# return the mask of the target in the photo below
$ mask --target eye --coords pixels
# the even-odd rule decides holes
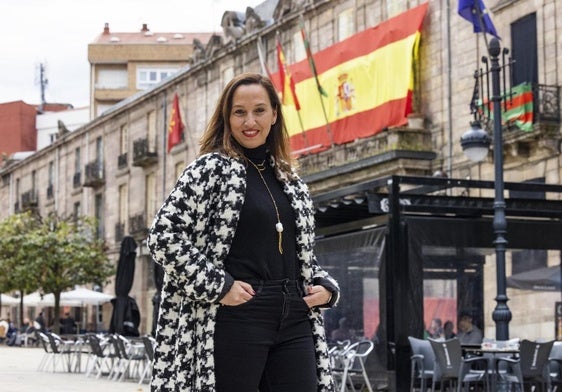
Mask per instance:
[[[237,109],[233,111],[233,115],[236,116],[243,116],[245,115],[245,111],[241,109]]]
[[[266,110],[265,108],[261,107],[257,108],[253,111],[257,114],[263,114]]]

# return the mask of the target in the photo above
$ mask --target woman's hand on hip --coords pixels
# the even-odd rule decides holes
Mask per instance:
[[[244,303],[252,299],[255,294],[255,292],[250,284],[242,281],[235,280],[228,293],[224,296],[220,302],[220,304],[228,306],[236,306]]]
[[[312,285],[308,287],[307,292],[303,299],[307,304],[310,308],[327,304],[330,301],[332,293],[323,286],[319,285]]]

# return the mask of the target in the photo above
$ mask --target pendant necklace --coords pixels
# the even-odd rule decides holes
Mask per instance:
[[[277,204],[262,174],[265,169],[265,164],[266,160],[258,164],[255,163],[249,159],[247,159],[256,169],[261,179],[264,184],[269,195],[273,203],[275,209],[277,220],[277,224],[276,222],[275,228],[278,234],[278,245],[279,253],[281,254],[283,253],[282,244],[282,239],[283,225],[280,220],[280,216]]]

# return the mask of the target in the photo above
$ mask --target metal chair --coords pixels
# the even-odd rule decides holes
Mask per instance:
[[[408,338],[413,354],[411,357],[411,370],[410,391],[415,391],[416,381],[420,382],[419,383],[420,392],[424,392],[429,387],[429,383],[433,378],[434,373],[435,355],[429,341],[409,336]]]
[[[103,374],[104,366],[108,374],[111,373],[117,359],[117,355],[113,351],[107,350],[101,339],[96,334],[92,334],[87,337],[87,341],[90,347],[90,356],[89,365],[86,371],[86,376],[89,377],[92,372],[96,370],[96,378],[99,378]]]
[[[146,359],[146,363],[143,372],[140,377],[139,384],[143,382],[148,375],[149,377],[152,370],[154,359],[154,351],[156,344],[156,340],[151,336],[142,336],[142,342],[143,342]]]
[[[558,341],[554,342],[548,359],[549,361],[549,373],[552,390],[552,392],[557,392],[558,388],[562,385],[562,342]]]
[[[145,354],[138,353],[134,348],[130,341],[125,337],[118,334],[112,335],[112,343],[114,347],[114,350],[117,355],[118,359],[116,366],[114,366],[114,371],[109,378],[113,378],[116,380],[123,381],[127,375],[127,377],[131,377],[131,365],[134,364],[134,368],[140,379],[141,373],[141,366],[144,366],[145,359]]]
[[[341,392],[362,390],[366,387],[369,392],[373,391],[365,366],[365,363],[370,353],[373,351],[374,343],[370,340],[365,339],[352,344],[337,353],[335,359],[337,366],[334,370],[338,387]],[[360,384],[359,389],[355,387]]]
[[[550,391],[549,357],[550,357],[554,341],[540,342],[530,341],[525,339],[520,342],[520,347],[519,358],[509,358],[505,357],[496,359],[496,370],[502,365],[506,366],[505,372],[498,372],[499,381],[518,384],[522,392],[525,385],[540,386],[541,391]]]
[[[434,375],[432,381],[432,392],[434,392],[437,383],[439,382],[442,391],[446,381],[451,386],[456,387],[457,392],[460,392],[464,386],[473,383],[482,384],[485,390],[489,390],[488,363],[488,358],[476,357],[463,358],[461,345],[458,337],[446,340],[438,340],[428,339],[433,349],[435,356],[435,361]]]

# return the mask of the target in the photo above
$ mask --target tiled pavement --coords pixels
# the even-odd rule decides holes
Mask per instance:
[[[0,348],[0,391],[5,392],[128,392],[149,392],[149,387],[146,382],[140,385],[132,380],[120,382],[108,380],[103,376],[97,379],[93,376],[86,377],[84,373],[71,373],[63,372],[59,369],[53,373],[50,366],[48,370],[38,371],[37,368],[44,354],[43,348],[10,347],[1,343]]]

